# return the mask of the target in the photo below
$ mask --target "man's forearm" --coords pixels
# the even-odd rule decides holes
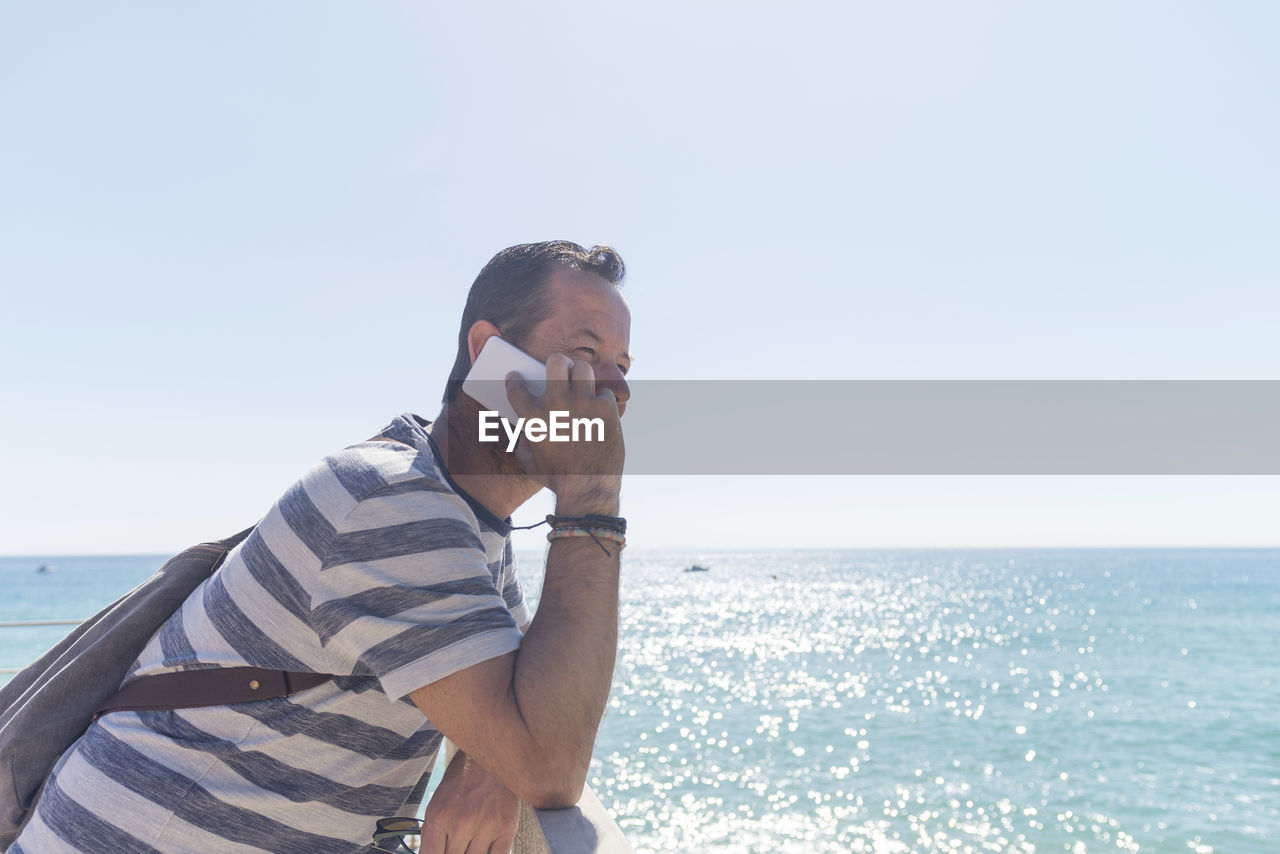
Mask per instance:
[[[544,748],[553,767],[576,781],[577,790],[584,784],[597,730],[607,701],[616,655],[618,622],[619,548],[610,547],[611,556],[590,538],[554,539],[548,553],[544,583],[538,609],[516,658],[513,679],[514,698],[530,735]]]

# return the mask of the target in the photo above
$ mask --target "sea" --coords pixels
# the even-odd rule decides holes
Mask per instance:
[[[612,695],[600,729],[589,782],[637,852],[708,852],[742,854],[853,852],[1168,852],[1272,854],[1280,845],[1280,550],[1007,550],[656,552],[628,549],[623,564],[620,641]],[[163,557],[48,557],[0,558],[0,621],[84,618],[156,570]],[[69,630],[65,627],[0,628],[0,668],[23,666]],[[541,584],[541,553],[519,554],[527,597],[536,604]]]

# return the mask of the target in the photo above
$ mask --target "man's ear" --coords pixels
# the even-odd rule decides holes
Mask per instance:
[[[492,323],[486,320],[479,320],[472,325],[468,332],[468,346],[471,363],[474,364],[484,344],[490,337],[495,336],[501,337],[499,329]]]

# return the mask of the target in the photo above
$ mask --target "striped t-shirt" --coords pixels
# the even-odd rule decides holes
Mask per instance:
[[[59,852],[340,852],[369,850],[376,819],[415,809],[442,737],[407,696],[413,690],[472,665],[517,649],[529,616],[518,583],[508,535],[510,527],[453,485],[420,418],[405,414],[379,434],[394,441],[366,441],[327,458],[289,489],[246,540],[161,628],[135,663],[130,677],[176,670],[242,666],[334,674],[336,679],[287,698],[188,710],[112,713],[98,720],[59,761],[31,821],[9,853],[52,854]]]

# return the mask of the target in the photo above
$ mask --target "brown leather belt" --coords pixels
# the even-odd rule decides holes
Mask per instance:
[[[234,667],[173,672],[144,677],[127,684],[95,710],[94,717],[114,711],[166,710],[232,704],[268,699],[280,699],[330,681],[334,676],[326,674],[292,672],[249,667]]]

